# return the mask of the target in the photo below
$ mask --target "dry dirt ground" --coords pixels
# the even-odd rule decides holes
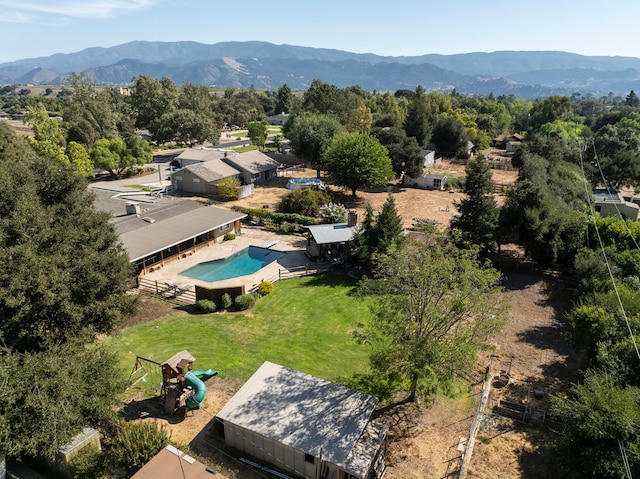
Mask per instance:
[[[452,215],[456,210],[455,203],[462,199],[463,195],[460,191],[443,191],[425,190],[405,187],[396,182],[391,183],[389,187],[370,188],[363,190],[358,190],[355,198],[342,189],[327,185],[328,190],[336,197],[337,201],[344,204],[347,208],[356,210],[359,218],[363,218],[364,213],[367,203],[371,203],[375,213],[379,213],[388,196],[388,190],[392,191],[398,212],[402,216],[404,227],[412,227],[415,218],[425,218],[438,221],[447,226]],[[284,187],[290,177],[316,177],[316,170],[301,168],[290,172],[290,176],[277,178],[269,181],[266,185],[256,187],[254,195],[224,205],[229,206],[236,205],[253,208],[262,208],[267,206],[272,210],[276,209],[282,195],[288,191]],[[463,178],[465,165],[444,161],[430,169],[431,173],[443,174],[450,177]],[[493,169],[492,171],[494,182],[503,185],[510,185],[514,183],[518,172],[511,170]],[[498,157],[500,153],[493,151],[491,156]],[[503,201],[502,195],[497,197],[499,204]]]
[[[458,448],[461,438],[466,438],[477,407],[484,368],[492,358],[492,373],[502,370],[510,372],[513,384],[509,387],[493,388],[488,406],[484,410],[468,477],[479,478],[539,479],[548,477],[544,443],[551,433],[543,426],[526,424],[492,414],[493,408],[500,398],[546,410],[550,395],[565,388],[575,377],[574,355],[565,338],[566,327],[563,314],[567,306],[568,291],[557,278],[533,271],[516,249],[503,251],[501,267],[504,273],[505,294],[511,307],[507,326],[496,342],[495,350],[480,358],[478,371],[471,379],[478,383],[467,396],[455,399],[440,399],[431,404],[417,403],[399,404],[383,409],[377,419],[389,425],[390,433],[387,479],[406,479],[455,477],[462,453]],[[141,395],[128,404],[124,410],[127,417],[163,424],[178,443],[191,444],[193,450],[230,477],[251,478],[260,476],[222,451],[220,443],[210,437],[211,419],[239,387],[240,383],[215,376],[207,381],[208,392],[201,410],[166,418],[157,398],[145,399]],[[411,226],[415,217],[434,219],[447,224],[462,194],[457,192],[419,190],[394,186],[393,191],[398,210],[406,226]],[[266,186],[258,188],[253,196],[236,202],[244,206],[275,209],[288,178],[278,178]],[[374,191],[358,192],[357,198],[343,197],[348,208],[355,208],[361,215],[368,201],[378,213],[387,196],[386,190]],[[158,317],[172,309],[170,305],[152,302],[142,307],[139,315],[129,320],[128,325]],[[444,162],[432,170],[459,177],[464,176],[464,166]],[[493,170],[495,183],[512,184],[515,179],[514,171]],[[315,176],[315,171],[299,169],[293,176]],[[535,389],[545,392],[542,399],[533,398]]]

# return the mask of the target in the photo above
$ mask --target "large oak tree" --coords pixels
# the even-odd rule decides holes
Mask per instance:
[[[391,161],[388,155],[388,151],[375,137],[368,133],[343,133],[336,136],[324,155],[324,166],[334,183],[339,186],[343,186],[351,190],[352,196],[356,196],[356,192],[358,188],[385,184],[394,177]]]

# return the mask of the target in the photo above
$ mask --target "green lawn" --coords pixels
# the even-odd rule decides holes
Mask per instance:
[[[354,342],[351,333],[357,322],[369,317],[368,301],[354,296],[355,281],[340,275],[329,274],[286,280],[277,282],[273,293],[258,300],[256,307],[247,315],[237,313],[197,315],[172,315],[126,329],[112,340],[129,372],[133,366],[136,354],[162,362],[184,348],[196,357],[195,369],[216,369],[222,377],[246,379],[266,360],[330,380],[366,370],[368,363],[368,350]]]

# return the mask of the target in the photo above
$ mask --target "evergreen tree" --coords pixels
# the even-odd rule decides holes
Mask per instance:
[[[278,114],[284,113],[286,114],[290,112],[293,104],[293,95],[291,90],[286,83],[278,89],[277,96],[277,100],[275,108],[275,113]]]
[[[404,121],[404,126],[407,136],[415,138],[421,147],[425,147],[429,141],[431,132],[429,122],[429,114],[427,100],[422,87],[418,86],[414,95],[410,101],[406,117]]]
[[[393,245],[397,246],[402,242],[403,236],[402,234],[404,229],[402,224],[402,220],[397,211],[393,195],[389,193],[381,211],[377,217],[375,227],[373,230],[373,235],[376,239],[376,251],[381,254],[386,254]]]
[[[467,163],[466,170],[466,176],[463,190],[466,196],[456,205],[461,215],[452,222],[452,228],[458,228],[462,233],[462,237],[466,242],[479,246],[484,253],[493,250],[494,236],[498,223],[499,212],[494,195],[495,187],[492,178],[490,166],[481,154]]]
[[[625,104],[632,107],[636,107],[640,106],[640,100],[634,90],[631,90],[625,99]]]
[[[92,196],[87,193],[86,181],[70,167],[54,167],[50,161],[36,156],[24,140],[18,139],[8,126],[0,125],[0,260],[3,266],[0,271],[0,337],[3,343],[17,351],[40,351],[50,342],[63,342],[86,331],[110,332],[119,324],[124,314],[130,312],[134,299],[125,293],[131,286],[131,266],[106,213],[94,209]]]
[[[352,242],[350,244],[350,257],[353,262],[359,265],[368,265],[370,262],[371,256],[377,245],[375,241],[376,239],[374,232],[374,223],[375,219],[372,204],[367,202],[364,218],[355,234],[354,234]]]

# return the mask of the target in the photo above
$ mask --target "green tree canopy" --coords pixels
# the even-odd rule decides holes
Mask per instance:
[[[252,144],[264,149],[264,147],[268,133],[268,125],[266,121],[254,121],[247,124],[248,135],[250,139]]]
[[[64,124],[67,131],[67,141],[75,141],[89,149],[99,138],[112,138],[118,135],[118,123],[122,113],[117,108],[109,91],[97,88],[94,82],[83,74],[72,73],[67,79],[71,86],[73,92],[72,96],[63,103],[63,110]]]
[[[454,157],[459,157],[464,158],[468,157],[467,146],[468,137],[462,123],[456,119],[451,117],[440,117],[437,122],[433,130],[431,141],[435,144],[439,154]]]
[[[151,161],[153,154],[151,146],[145,141],[134,135],[126,144],[121,138],[105,139],[98,140],[92,148],[90,152],[91,159],[93,160],[95,167],[107,170],[114,177],[119,175],[128,168],[137,165],[145,164]]]
[[[133,79],[134,84],[131,95],[129,99],[135,113],[135,126],[138,128],[149,128],[158,127],[157,123],[162,116],[172,112],[178,108],[179,96],[179,92],[177,87],[171,79],[164,77],[159,81],[151,77],[142,74],[141,76]]]
[[[557,464],[557,477],[575,478],[594,477],[609,479],[627,477],[621,450],[625,452],[631,471],[637,473],[640,469],[640,388],[629,385],[620,384],[614,372],[602,370],[591,370],[586,372],[583,382],[574,386],[570,398],[554,398],[552,412],[563,421],[562,432],[553,442],[552,448]]]
[[[385,254],[393,248],[399,246],[402,242],[404,238],[402,234],[404,230],[401,216],[398,214],[393,194],[389,193],[380,213],[377,216],[375,226],[373,229],[373,235],[376,241],[375,248],[377,252]]]
[[[119,368],[118,356],[102,345],[88,347],[80,341],[73,341],[63,344],[55,344],[45,351],[18,353],[6,348],[0,349],[0,451],[13,459],[43,454],[53,460],[59,450],[87,425],[98,427],[115,416],[115,408],[120,402],[119,394],[124,390],[123,372]]]
[[[324,115],[305,114],[303,115],[290,117],[284,126],[282,131],[285,137],[289,139],[292,147],[296,155],[301,159],[310,163],[310,165],[318,170],[318,177],[322,166],[323,154],[332,141],[334,136],[344,130],[336,116]]]
[[[376,138],[368,133],[343,133],[336,136],[324,155],[325,168],[336,185],[351,189],[352,196],[355,196],[358,188],[385,184],[394,177],[390,159],[386,148],[380,144]]]
[[[430,236],[427,242],[407,239],[403,247],[379,258],[376,278],[363,280],[360,290],[374,299],[373,316],[369,324],[361,324],[356,333],[356,339],[372,347],[371,366],[374,374],[385,378],[398,388],[408,390],[410,400],[418,394],[428,396],[439,390],[446,389],[457,375],[474,369],[479,349],[484,348],[505,322],[505,311],[499,295],[499,271],[483,268],[474,249],[459,249],[435,236]]]
[[[93,164],[85,148],[77,142],[71,141],[67,145],[63,132],[57,120],[50,118],[46,110],[42,104],[38,104],[37,106],[28,108],[28,112],[26,116],[26,122],[32,126],[34,131],[34,137],[27,138],[28,142],[38,155],[52,160],[54,166],[60,166],[73,165],[82,176],[89,177],[93,175]]]
[[[293,94],[291,90],[287,84],[283,84],[277,91],[277,97],[275,109],[275,113],[278,114],[284,113],[289,114],[293,106]]]
[[[427,99],[421,86],[418,86],[415,93],[410,100],[408,108],[407,114],[404,120],[404,126],[407,136],[415,138],[418,143],[421,147],[426,147],[431,137],[431,113],[428,107]]]
[[[38,157],[4,125],[0,125],[0,229],[0,261],[3,265],[0,275],[0,336],[5,344],[17,351],[40,350],[48,343],[64,341],[85,331],[110,332],[132,308],[135,300],[124,293],[131,287],[131,266],[106,213],[97,211],[93,205],[93,199],[87,192],[85,180],[70,169],[53,167],[50,161]]]
[[[373,129],[372,132],[380,142],[386,148],[392,161],[392,167],[396,177],[400,177],[403,173],[410,177],[414,178],[419,176],[423,173],[425,158],[423,153],[415,138],[406,136],[405,130],[397,126],[395,127],[378,127]]]
[[[498,226],[499,210],[494,196],[495,190],[490,166],[482,154],[467,162],[465,182],[463,190],[466,196],[456,205],[460,213],[460,217],[456,218],[452,223],[452,227],[461,230],[464,241],[478,246],[482,251],[487,252],[493,250],[494,236]]]

